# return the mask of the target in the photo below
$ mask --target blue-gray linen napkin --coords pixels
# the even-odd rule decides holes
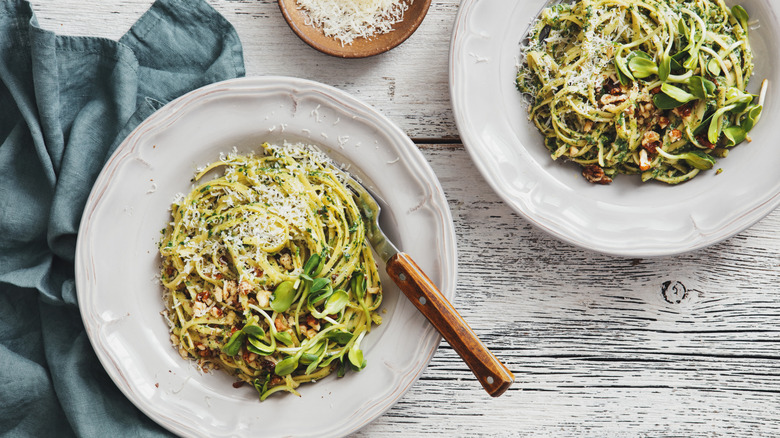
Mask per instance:
[[[203,0],[158,0],[119,41],[90,37],[60,36],[39,27],[30,5],[24,0],[0,0],[0,436],[47,437],[82,436],[86,437],[159,436],[168,434],[129,403],[105,373],[92,349],[80,317],[74,281],[74,252],[79,223],[91,187],[107,158],[133,128],[167,102],[197,87],[245,74],[241,43],[233,27]]]

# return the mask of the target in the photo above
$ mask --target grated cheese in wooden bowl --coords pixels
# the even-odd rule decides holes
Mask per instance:
[[[370,38],[375,35],[384,34],[393,30],[393,25],[403,20],[403,15],[413,0],[297,0],[297,4],[308,12],[308,20],[306,24],[321,28],[326,36],[334,38],[340,41],[342,46],[351,44],[355,38]]]

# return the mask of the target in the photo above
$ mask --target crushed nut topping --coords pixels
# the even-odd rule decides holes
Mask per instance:
[[[589,182],[593,183],[604,184],[608,184],[612,182],[611,178],[605,174],[604,170],[599,166],[595,164],[591,164],[584,168],[582,174]]]

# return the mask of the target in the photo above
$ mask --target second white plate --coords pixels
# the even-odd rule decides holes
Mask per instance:
[[[780,124],[780,27],[777,4],[768,0],[745,0],[740,2],[757,22],[750,31],[756,66],[750,90],[756,93],[763,79],[769,79],[770,85],[762,118],[751,134],[753,142],[735,147],[727,158],[718,161],[717,167],[724,170],[719,176],[712,170],[678,186],[640,182],[638,176],[620,176],[609,186],[594,185],[586,182],[575,165],[551,159],[539,133],[528,119],[527,111],[514,85],[522,36],[545,2],[541,0],[463,0],[454,29],[450,52],[450,89],[456,122],[462,139],[473,160],[486,180],[508,205],[538,227],[571,244],[610,254],[633,257],[670,255],[706,247],[738,233],[762,218],[780,204],[780,175],[777,171],[780,155],[772,130]]]

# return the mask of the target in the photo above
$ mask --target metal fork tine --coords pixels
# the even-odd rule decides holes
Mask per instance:
[[[381,207],[378,201],[378,198],[363,185],[356,180],[347,172],[340,170],[344,176],[347,187],[353,192],[353,196],[360,211],[366,228],[366,237],[380,256],[386,261],[391,256],[399,252],[399,250],[387,236],[381,228],[379,224],[379,216],[381,212]]]

